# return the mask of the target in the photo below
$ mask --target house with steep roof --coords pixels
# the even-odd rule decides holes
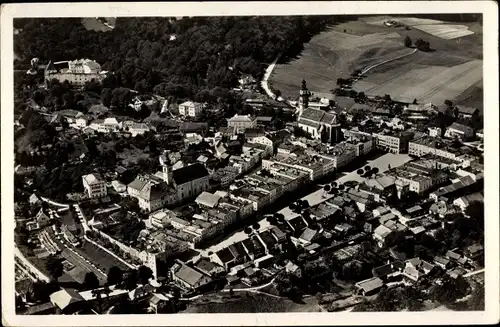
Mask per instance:
[[[223,248],[210,256],[211,261],[220,265],[227,271],[235,264],[236,260],[235,256],[232,253],[228,248]]]
[[[373,234],[373,238],[377,243],[380,248],[382,248],[393,243],[395,239],[395,232],[391,229],[387,227],[384,225],[380,225],[374,230]]]
[[[189,291],[195,291],[200,289],[209,284],[213,282],[212,278],[190,267],[178,260],[177,260],[170,270],[172,281],[182,288]]]
[[[429,195],[429,198],[435,201],[442,200],[448,201],[456,198],[460,195],[466,193],[466,190],[470,188],[476,182],[470,176],[466,176],[460,178],[454,183],[440,188]]]
[[[152,293],[148,301],[149,302],[149,306],[156,314],[158,313],[158,309],[163,305],[169,302],[173,299],[173,296],[167,293]]]
[[[210,261],[205,258],[201,258],[201,259],[197,261],[194,263],[194,267],[201,272],[207,275],[212,277],[217,276],[223,273],[225,268],[215,263]]]
[[[341,134],[340,125],[337,120],[337,115],[334,113],[328,113],[322,110],[310,108],[305,108],[300,114],[298,120],[298,127],[316,139],[333,144],[339,142]]]
[[[451,263],[450,260],[442,256],[437,255],[439,256],[435,256],[433,260],[435,264],[443,269],[447,269],[450,268]]]
[[[359,282],[355,284],[356,293],[362,295],[366,296],[371,295],[375,293],[383,288],[384,284],[383,280],[377,277],[372,277],[374,278],[367,279]]]
[[[162,181],[159,177],[155,176],[139,175],[136,179],[127,185],[127,193],[132,197],[137,199],[140,208],[149,212],[163,208],[166,204],[172,204],[177,202],[177,198],[174,189]]]
[[[195,202],[201,207],[209,208],[213,208],[217,206],[219,201],[221,198],[220,196],[204,191],[196,198]]]
[[[29,197],[29,201],[30,205],[34,206],[42,203],[42,201],[39,196],[34,193]]]
[[[45,213],[43,208],[40,208],[40,209],[34,218],[34,220],[27,223],[26,222],[26,227],[29,231],[36,230],[43,228],[49,225],[51,221],[50,217]]]
[[[450,126],[447,129],[444,136],[449,138],[453,138],[468,139],[474,136],[474,131],[471,127],[461,124],[455,122]]]
[[[155,289],[152,285],[148,284],[144,284],[146,285],[139,285],[128,293],[130,300],[134,301],[143,300],[145,299],[151,294],[155,291]]]
[[[402,261],[396,260],[398,261],[391,262],[381,266],[376,267],[372,269],[372,274],[374,277],[378,277],[385,280],[389,279],[389,278],[402,272],[405,266],[405,265]]]
[[[81,310],[85,307],[85,301],[81,295],[74,289],[68,288],[67,289],[63,288],[63,289],[54,293],[50,294],[50,301],[65,314],[69,314],[74,313]]]
[[[292,262],[293,261],[288,261],[285,267],[286,272],[295,276],[299,278],[301,278],[302,274],[302,271],[300,267]]]
[[[475,115],[477,115],[479,114],[479,110],[478,108],[460,105],[456,105],[455,108],[456,108],[458,112],[458,116],[464,118],[471,118]]]
[[[465,211],[471,204],[475,202],[481,203],[485,202],[482,194],[478,192],[467,195],[458,198],[453,201],[453,204],[458,207],[463,211]]]
[[[427,261],[422,260],[418,258],[413,258],[406,261],[405,266],[403,271],[403,275],[409,279],[414,282],[418,281],[419,279],[428,275],[435,270],[435,266]]]
[[[172,176],[173,186],[175,186],[178,201],[181,202],[185,200],[193,197],[209,189],[209,174],[207,170],[203,165],[199,163],[194,164],[190,165],[172,171]]]
[[[466,257],[470,260],[473,261],[479,259],[484,253],[484,249],[482,245],[478,243],[475,243],[466,248],[465,253]]]

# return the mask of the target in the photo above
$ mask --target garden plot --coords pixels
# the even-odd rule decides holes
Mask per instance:
[[[474,34],[474,32],[468,29],[468,27],[464,25],[439,24],[438,24],[436,25],[422,25],[414,26],[414,28],[418,29],[424,32],[443,39],[449,40],[458,38]]]

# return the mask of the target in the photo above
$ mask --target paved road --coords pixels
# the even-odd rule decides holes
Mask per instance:
[[[62,250],[62,256],[76,266],[80,267],[84,269],[89,272],[94,272],[101,281],[105,281],[107,277],[105,274],[95,267],[88,261],[79,255],[69,246],[63,241],[61,236],[60,239],[55,235],[53,230],[50,228],[46,230],[51,238]]]
[[[468,273],[462,276],[465,277],[469,277],[482,273],[484,273],[484,268],[482,269]]]
[[[48,284],[51,280],[48,276],[43,273],[30,262],[29,261],[15,245],[14,251],[14,255],[19,258],[24,265],[35,275],[41,280],[47,282]]]
[[[276,58],[267,68],[261,82],[261,86],[264,90],[268,96],[274,99],[275,95],[269,87],[268,83],[268,79],[269,79],[274,69],[277,62],[281,55],[281,54],[276,57]]]
[[[381,173],[388,170],[388,165],[390,164],[392,168],[400,166],[412,159],[407,154],[394,154],[388,153],[366,163],[372,167],[377,167]],[[215,252],[232,244],[243,240],[247,238],[247,234],[242,231],[238,231],[220,242],[214,245],[200,251],[201,255],[208,256],[208,252]],[[335,196],[334,195],[328,194],[321,189],[320,189],[302,198],[303,200],[307,200],[311,206],[313,206],[323,202]],[[335,181],[342,183],[354,180],[360,182],[364,179],[354,171],[346,174]],[[293,213],[287,206],[278,212],[284,215],[287,220],[295,217],[299,214]],[[260,226],[260,230],[264,230],[270,227],[270,225],[265,218],[259,221]]]

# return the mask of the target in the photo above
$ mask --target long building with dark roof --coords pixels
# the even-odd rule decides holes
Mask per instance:
[[[300,106],[298,123],[298,127],[303,130],[314,138],[319,139],[323,142],[332,143],[336,143],[340,141],[341,133],[340,125],[337,120],[337,115],[334,113],[330,113],[320,109],[310,108],[309,103],[310,92],[307,89],[305,80],[303,81],[299,100]]]

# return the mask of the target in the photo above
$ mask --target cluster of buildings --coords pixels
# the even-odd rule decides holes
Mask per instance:
[[[476,265],[483,246],[475,243],[465,249],[450,249],[445,253],[433,253],[432,258],[406,257],[395,250],[398,244],[419,239],[424,235],[435,238],[448,222],[444,218],[448,213],[465,212],[471,204],[483,201],[482,187],[484,167],[462,142],[482,134],[455,122],[445,130],[430,128],[427,133],[418,132],[413,126],[440,111],[432,104],[405,106],[401,118],[388,118],[388,109],[371,110],[367,104],[333,104],[329,101],[310,102],[311,94],[303,80],[298,102],[296,127],[309,137],[296,137],[286,130],[268,132],[262,127],[270,122],[270,117],[236,115],[227,119],[227,125],[209,138],[207,124],[186,121],[177,129],[183,133],[185,146],[207,144],[209,148],[196,153],[195,160],[185,160],[179,152],[166,152],[159,157],[160,170],[153,174],[140,173],[131,182],[124,184],[96,173],[81,176],[85,194],[90,201],[105,198],[111,191],[135,199],[142,213],[148,217],[136,240],[126,244],[107,234],[108,228],[124,222],[116,217],[124,211],[116,204],[94,211],[88,219],[88,227],[152,270],[154,278],[167,275],[171,281],[186,293],[209,291],[213,284],[225,278],[228,284],[256,285],[265,276],[274,276],[279,269],[300,277],[303,269],[290,259],[283,267],[276,263],[286,246],[294,246],[311,258],[317,258],[327,252],[340,263],[358,260],[362,241],[368,240],[380,249],[389,249],[392,258],[386,264],[372,268],[373,277],[355,284],[358,294],[369,295],[396,281],[412,284],[441,269],[454,278],[464,274]],[[261,213],[265,208],[290,195],[306,185],[326,178],[376,149],[395,154],[409,154],[413,159],[403,165],[364,177],[361,182],[326,188],[321,202],[301,210],[290,210],[291,214],[278,219],[279,213],[265,228],[255,227],[247,228],[245,237],[203,257],[197,249],[206,242],[222,236],[233,226]],[[115,118],[96,119],[75,110],[64,110],[56,114],[73,127],[87,133],[125,133],[134,137],[156,129],[153,124]],[[46,80],[57,79],[81,86],[86,82],[103,76],[98,64],[89,60],[79,60],[71,62],[48,63],[45,73]],[[158,304],[170,300],[166,294],[156,292],[155,285],[142,285],[131,292],[112,290],[113,295],[149,299],[151,310],[158,310]],[[373,114],[361,123],[362,128],[341,129],[338,113],[346,106],[369,111]],[[93,295],[63,290],[51,295],[52,304],[63,310]],[[205,108],[204,104],[188,101],[178,105],[179,116],[198,119]],[[28,225],[33,230],[47,226],[52,219],[41,209]],[[61,251],[44,230],[40,235],[40,241],[53,253]],[[395,198],[402,202],[413,192],[419,199],[410,206],[391,207]],[[76,246],[79,239],[64,225],[60,232],[68,242]],[[477,110],[457,106],[459,117],[470,118],[477,114]],[[145,103],[137,97],[130,105],[138,111]],[[255,84],[250,78],[241,79],[242,87]],[[250,105],[259,107],[260,101],[250,101]]]
[[[52,81],[50,80],[56,79],[62,83],[67,80],[71,85],[82,86],[93,80],[98,81],[102,80],[106,75],[107,72],[101,70],[101,66],[96,61],[88,59],[77,59],[79,60],[53,62],[51,61],[46,65],[44,74],[46,83]]]

